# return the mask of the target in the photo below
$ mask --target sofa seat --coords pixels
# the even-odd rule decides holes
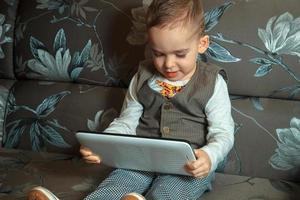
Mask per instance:
[[[103,180],[112,169],[104,165],[100,165],[86,164],[79,156],[51,153],[45,153],[21,150],[0,149],[0,200],[21,200],[26,199],[26,195],[30,188],[40,185],[50,189],[62,200],[81,200],[87,194],[95,189],[101,180]],[[213,192],[204,193],[203,200],[291,200],[296,200],[300,198],[300,185],[295,183],[284,181],[266,179],[217,173],[213,188]]]

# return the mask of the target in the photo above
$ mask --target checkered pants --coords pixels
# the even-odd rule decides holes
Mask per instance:
[[[102,182],[94,192],[87,196],[84,200],[118,200],[124,195],[131,192],[135,192],[144,195],[147,200],[195,200],[199,198],[205,191],[211,190],[211,182],[214,177],[214,173],[212,173],[207,177],[200,179],[198,179],[188,176],[168,175],[149,172],[137,171],[121,169],[116,169]]]

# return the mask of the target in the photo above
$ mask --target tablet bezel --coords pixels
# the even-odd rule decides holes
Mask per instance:
[[[83,135],[87,135],[88,137],[92,137],[96,135],[99,135],[118,138],[122,139],[122,143],[124,138],[130,138],[134,139],[130,141],[142,141],[143,145],[147,141],[149,141],[149,146],[151,142],[157,142],[161,141],[163,145],[164,144],[167,144],[168,141],[173,142],[172,146],[179,144],[178,148],[185,148],[186,158],[183,158],[183,154],[182,157],[178,159],[180,163],[183,163],[183,159],[185,159],[184,165],[187,161],[196,160],[196,156],[194,151],[193,151],[192,147],[188,141],[180,139],[168,138],[157,138],[132,135],[115,133],[99,132],[79,131],[76,133],[76,137],[81,144],[84,143],[83,146],[85,146],[89,148],[94,151],[98,151],[95,149],[99,149],[99,145],[98,147],[94,147],[94,146],[82,141],[81,137],[83,137]],[[150,166],[151,169],[146,169],[147,167],[142,169],[131,167],[133,166],[128,167],[124,167],[116,166],[110,162],[108,164],[104,158],[103,163],[109,166],[119,168],[131,169],[135,170],[150,171],[161,173],[165,173],[183,175],[187,175],[191,176],[184,168],[184,166],[182,166],[177,170],[178,166],[176,166],[170,170],[170,172],[166,171],[166,167],[162,165],[161,170],[156,164],[153,170]],[[143,148],[139,143],[134,143],[136,144],[131,144],[129,145],[133,145],[137,144],[137,148]],[[166,151],[167,146],[163,146],[163,151]],[[96,141],[90,141],[90,143],[94,143]],[[106,157],[108,155],[102,155],[102,157]],[[148,145],[146,148],[148,148],[147,151],[149,151],[149,149]],[[152,160],[152,156],[153,155],[149,156]],[[100,154],[102,154],[98,152],[94,153]],[[155,162],[159,162],[161,161],[157,161]],[[116,141],[119,142],[120,144],[120,141]],[[123,142],[122,145],[124,146]],[[169,154],[173,155],[172,153]],[[170,147],[173,148],[175,147]],[[112,159],[114,158],[109,158]]]

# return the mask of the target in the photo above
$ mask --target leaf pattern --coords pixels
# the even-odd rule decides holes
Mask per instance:
[[[62,47],[62,53],[66,51],[66,37],[63,29],[60,29],[57,33],[54,40],[53,48],[55,52],[59,51]]]
[[[97,112],[93,120],[88,119],[87,124],[88,129],[91,131],[98,132],[103,130],[101,129],[108,127],[109,125],[113,120],[115,118],[118,116],[118,112],[113,108],[106,110],[105,111],[101,110]]]
[[[105,65],[104,60],[104,56],[103,51],[101,51],[99,52],[98,42],[97,44],[93,44],[90,51],[90,58],[87,62],[87,66],[89,69],[90,67],[92,72],[100,69],[104,69]]]
[[[37,107],[36,112],[38,117],[45,117],[49,115],[50,113],[54,111],[57,105],[61,100],[63,98],[70,93],[69,91],[66,91],[59,93],[46,98],[47,99],[44,99],[42,103]]]
[[[258,28],[258,34],[260,38],[263,42],[265,46],[270,52],[280,54],[295,55],[300,57],[300,18],[294,18],[288,11],[278,17],[274,16],[275,17],[270,18],[266,26],[266,30]]]
[[[4,52],[2,48],[2,44],[3,45],[6,43],[10,43],[12,42],[12,38],[7,36],[6,35],[9,30],[10,30],[11,26],[10,24],[4,24],[5,22],[5,17],[6,19],[5,15],[4,15],[0,13],[0,59],[3,59],[5,56]]]
[[[205,13],[204,18],[205,16],[205,24],[206,30],[207,32],[213,29],[218,23],[220,19],[224,13],[224,11],[233,5],[233,2],[227,2],[222,5],[211,10]]]
[[[97,9],[92,7],[86,6],[84,5],[86,4],[90,1],[88,0],[80,0],[78,3],[75,1],[74,0],[71,6],[71,13],[72,15],[76,15],[78,18],[79,16],[85,19],[86,21],[87,15],[86,17],[86,13],[85,11],[89,12],[93,12],[98,11]]]
[[[41,130],[42,134],[41,134],[45,141],[46,141],[55,146],[62,148],[68,148],[71,146],[65,142],[63,138],[55,129],[48,125],[44,126],[39,124],[39,129]]]
[[[27,61],[27,65],[33,72],[28,76],[35,78],[42,78],[48,80],[60,80],[69,81],[78,79],[81,72],[86,65],[88,59],[90,54],[91,46],[91,41],[89,40],[81,52],[75,52],[73,57],[73,59],[69,50],[66,46],[66,38],[64,30],[60,29],[57,33],[54,40],[53,47],[54,51],[56,52],[54,56],[50,54],[44,44],[32,36],[30,39],[30,45],[32,54],[34,58]]]
[[[26,126],[22,124],[22,120],[17,120],[15,121],[8,125],[9,126],[7,127],[12,126],[8,135],[7,139],[4,140],[4,147],[11,148],[16,147],[18,145],[20,138],[22,135],[26,127]]]
[[[251,97],[250,99],[255,109],[259,111],[263,111],[264,109],[260,100],[260,98],[255,97]]]
[[[211,58],[217,61],[222,62],[237,62],[241,60],[240,58],[237,58],[231,55],[231,53],[226,49],[217,43],[218,42],[211,41],[210,45],[205,54]]]
[[[279,139],[278,146],[276,150],[275,149],[275,154],[271,157],[269,162],[273,168],[280,170],[290,170],[294,168],[299,168],[300,166],[300,119],[299,119],[295,117],[291,119],[290,124],[290,128],[276,129],[277,135]]]
[[[58,10],[60,14],[62,14],[65,8],[66,7],[68,6],[65,2],[64,0],[35,0],[38,2],[36,3],[40,3],[35,7],[38,9],[56,10]]]
[[[3,130],[4,121],[5,115],[5,111],[8,95],[9,92],[8,89],[0,85],[0,143],[2,142]]]
[[[37,151],[42,151],[45,147],[45,143],[48,143],[54,146],[61,148],[70,148],[71,146],[67,143],[65,141],[61,134],[57,130],[62,130],[69,131],[65,126],[60,125],[56,119],[48,119],[49,115],[53,112],[61,101],[65,96],[70,94],[70,91],[65,91],[52,95],[46,98],[38,105],[36,109],[33,109],[27,106],[21,105],[15,105],[11,112],[14,112],[20,109],[24,109],[31,112],[36,116],[33,118],[29,118],[21,119],[10,122],[7,126],[7,128],[11,127],[8,133],[8,135],[4,142],[4,146],[10,148],[14,148],[18,146],[21,137],[25,129],[28,127],[32,150]]]

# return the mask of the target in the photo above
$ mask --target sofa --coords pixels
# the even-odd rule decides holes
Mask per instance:
[[[140,62],[151,56],[146,42],[145,12],[151,0],[0,0],[0,200],[26,199],[26,194],[32,187],[40,185],[46,187],[63,200],[79,200],[95,189],[98,185],[112,169],[106,165],[86,164],[79,155],[79,144],[74,134],[78,131],[102,132],[120,112],[126,89]],[[217,64],[227,71],[229,79],[228,86],[232,104],[232,113],[235,123],[235,144],[224,162],[220,163],[213,185],[213,190],[204,194],[202,200],[300,200],[300,25],[300,9],[298,0],[236,0],[232,1],[218,0],[204,0],[206,30],[211,42],[208,50],[204,55],[199,55],[199,59]]]

